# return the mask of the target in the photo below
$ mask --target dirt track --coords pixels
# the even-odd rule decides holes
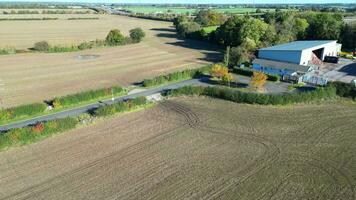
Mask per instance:
[[[70,53],[41,54],[43,53],[29,54],[5,55],[0,56],[0,82],[6,85],[0,91],[3,102],[3,106],[7,107],[50,99],[56,96],[60,96],[85,90],[120,84],[125,86],[144,79],[173,71],[200,66],[215,60],[221,56],[217,51],[217,47],[195,41],[179,41],[175,36],[174,28],[171,27],[171,23],[115,16],[103,16],[104,19],[90,21],[71,20],[47,21],[43,22],[33,21],[26,22],[26,26],[21,26],[22,21],[9,22],[9,26],[16,26],[17,30],[8,29],[0,31],[8,31],[0,39],[0,44],[11,44],[11,37],[18,35],[14,45],[29,47],[38,40],[30,35],[39,30],[44,40],[54,42],[60,39],[59,43],[65,41],[73,43],[83,40],[87,41],[104,37],[110,29],[118,28],[127,34],[128,30],[137,27],[142,27],[148,36],[142,43],[114,48],[106,48]],[[94,55],[99,57],[92,60],[81,60],[77,57],[81,55]]]
[[[166,102],[152,109],[97,123],[96,125],[72,131],[29,146],[13,149],[0,153],[0,199],[189,199],[347,199],[355,199],[356,165],[355,152],[356,126],[353,120],[356,116],[356,107],[347,103],[343,105],[312,105],[280,108],[243,105],[205,98],[185,98]]]

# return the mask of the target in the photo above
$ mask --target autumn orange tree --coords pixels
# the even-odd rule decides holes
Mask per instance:
[[[228,68],[220,65],[218,64],[214,64],[211,69],[210,71],[210,75],[215,78],[222,79],[222,78],[224,75],[224,74],[228,73]]]
[[[228,68],[224,66],[218,64],[214,64],[216,65],[213,65],[210,72],[211,76],[220,80],[226,83],[230,84],[230,83],[233,79],[233,77],[231,73],[229,73]]]
[[[259,91],[263,90],[263,89],[268,77],[267,76],[267,75],[261,72],[253,72],[253,75],[251,79],[250,86],[257,91]]]

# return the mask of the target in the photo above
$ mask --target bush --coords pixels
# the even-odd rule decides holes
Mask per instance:
[[[0,149],[32,143],[49,136],[58,133],[63,132],[75,128],[78,123],[77,119],[71,118],[65,118],[63,119],[54,120],[42,123],[39,123],[32,127],[29,127],[14,129],[0,135]]]
[[[35,43],[33,49],[37,51],[48,51],[49,49],[49,45],[47,41],[42,41]]]
[[[142,41],[142,40],[145,36],[145,32],[140,28],[136,28],[131,30],[130,31],[130,37],[132,40],[133,41],[137,43]]]
[[[328,84],[330,85],[328,86],[332,86],[336,88],[336,92],[338,96],[349,98],[352,98],[354,101],[356,98],[356,86],[353,85],[348,83],[340,82],[332,82]]]
[[[58,45],[54,46],[50,46],[48,50],[47,51],[48,53],[52,53],[67,52],[79,51],[81,49],[77,48],[79,47],[75,45],[67,46],[61,46]]]
[[[129,111],[136,108],[147,104],[147,100],[146,97],[138,97],[136,98],[122,102],[115,103],[111,105],[101,107],[96,110],[95,109],[94,115],[99,117],[106,116],[115,115],[113,114]]]
[[[233,73],[238,74],[245,76],[249,76],[249,77],[253,76],[253,70],[247,69],[238,68],[234,68],[233,71]],[[276,82],[280,81],[280,76],[276,75],[265,74],[267,75],[267,80],[271,81]]]
[[[106,38],[106,42],[108,45],[115,46],[120,45],[124,42],[125,38],[120,31],[121,30],[115,29],[113,30],[111,30],[108,34]]]
[[[165,75],[161,75],[152,79],[145,79],[143,82],[143,86],[146,87],[150,87],[159,85],[164,84],[170,82],[182,80],[187,79],[196,78],[200,77],[204,74],[205,74],[209,73],[211,66],[207,66],[197,69],[189,69],[177,72],[175,72]]]
[[[15,48],[11,48],[10,47],[6,48],[0,49],[0,55],[15,54],[16,53],[16,49]]]
[[[59,108],[55,106],[59,104],[59,107],[73,105],[104,97],[108,97],[112,94],[116,96],[118,95],[122,95],[125,93],[125,89],[121,87],[109,87],[111,88],[106,88],[94,90],[91,90],[79,93],[69,95],[61,97],[55,98],[52,102],[53,106],[56,108]]]
[[[336,91],[335,87],[330,86],[322,88],[318,88],[313,91],[301,93],[270,94],[262,94],[243,92],[229,88],[211,87],[200,87],[189,86],[177,89],[170,92],[169,95],[175,96],[184,95],[204,95],[208,96],[227,100],[239,103],[257,104],[266,105],[285,105],[295,103],[306,103],[319,100],[328,99],[332,98],[336,96]]]
[[[30,116],[42,113],[46,110],[47,106],[46,104],[42,103],[36,103],[34,104],[24,105],[16,107],[0,110],[0,121],[6,121],[12,119],[14,119],[25,116]]]

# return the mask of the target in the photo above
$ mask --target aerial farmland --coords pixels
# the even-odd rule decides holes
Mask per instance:
[[[172,199],[302,200],[356,200],[356,52],[352,51],[356,26],[346,20],[356,15],[354,4],[324,4],[218,5],[162,5],[99,3],[78,3],[74,0],[70,3],[6,3],[0,3],[0,200],[20,199],[47,200]],[[325,74],[339,79],[327,79]]]
[[[131,28],[141,27],[146,33],[146,37],[142,43],[112,48],[101,48],[77,52],[63,53],[23,53],[12,55],[0,55],[1,78],[5,86],[3,103],[6,107],[35,102],[81,91],[116,85],[126,86],[157,75],[188,68],[199,67],[221,58],[220,49],[215,46],[195,41],[186,42],[178,39],[171,22],[165,22],[139,19],[120,16],[86,14],[79,16],[89,18],[96,17],[100,19],[66,20],[71,17],[78,17],[78,14],[72,15],[60,14],[58,20],[0,21],[1,25],[9,28],[0,30],[0,46],[4,48],[27,49],[33,47],[34,43],[45,40],[54,45],[71,45],[98,39],[104,39],[110,30],[116,28],[121,30],[126,36]],[[81,55],[93,55],[95,59],[81,59]],[[16,15],[16,17],[31,17],[27,15]],[[53,17],[53,15],[45,15],[39,14],[43,17]]]

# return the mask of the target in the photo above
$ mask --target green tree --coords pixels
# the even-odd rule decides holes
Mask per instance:
[[[232,47],[229,52],[230,53],[229,60],[229,67],[231,67],[238,66],[242,64],[249,65],[249,64],[255,56],[254,57],[254,52],[255,52],[257,48],[256,45],[252,39],[246,38],[240,46],[236,47]]]
[[[341,30],[343,23],[342,18],[341,16],[337,14],[323,13],[319,13],[309,17],[309,22],[308,20],[309,26],[307,35],[307,39],[328,40],[334,40],[339,38],[341,31]]]
[[[106,43],[109,45],[113,46],[123,44],[123,43],[125,39],[124,34],[123,36],[121,32],[119,31],[121,30],[116,29],[112,30],[108,33],[108,34],[106,38]]]
[[[37,51],[48,51],[49,49],[49,45],[47,41],[42,41],[35,43],[33,49]]]
[[[131,30],[130,31],[130,38],[135,42],[141,42],[142,40],[145,36],[145,32],[140,28],[136,28]]]
[[[216,34],[216,38],[218,43],[223,44],[227,46],[239,46],[247,37],[255,42],[257,46],[259,46],[262,38],[264,38],[268,28],[268,24],[258,19],[253,18],[248,16],[240,17],[242,16],[235,16],[230,18],[222,25],[217,29]]]
[[[342,34],[341,32],[340,40],[343,45],[343,47],[347,49],[352,50],[352,51],[356,49],[356,24],[345,24],[342,29]]]
[[[196,18],[193,20],[202,26],[213,26],[222,25],[220,24],[224,23],[225,19],[224,15],[215,11],[208,9],[210,10],[200,10],[197,14]]]
[[[194,33],[200,32],[201,28],[202,29],[200,25],[198,23],[194,22],[184,22],[180,24],[179,24],[177,28],[177,31],[180,36],[185,37],[186,37]]]

